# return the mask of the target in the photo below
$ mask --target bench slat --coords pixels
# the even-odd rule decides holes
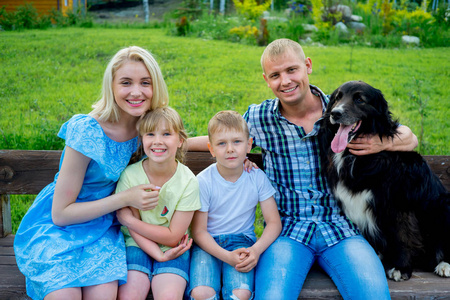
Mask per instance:
[[[0,150],[0,194],[37,194],[48,184],[53,181],[55,175],[58,170],[61,151],[57,150]],[[450,156],[424,156],[433,171],[441,180],[448,190],[450,190]],[[186,156],[186,165],[196,174],[216,161],[208,152],[188,152]],[[248,154],[249,159],[258,164],[262,169],[262,161],[261,154]]]
[[[37,194],[48,184],[54,180],[54,177],[58,170],[61,151],[43,150],[0,150],[0,194]]]

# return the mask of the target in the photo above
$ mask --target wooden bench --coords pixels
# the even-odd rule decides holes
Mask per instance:
[[[10,195],[21,194],[37,194],[44,186],[53,181],[54,176],[58,169],[61,151],[46,151],[0,150],[0,267],[0,299],[29,299],[26,295],[24,277],[19,271],[16,265],[13,249],[14,235],[11,235]],[[450,299],[450,279],[442,278],[432,273],[416,271],[408,282],[394,282],[389,279],[389,288],[393,299]],[[299,299],[342,299],[333,282],[320,268],[314,267],[308,275]],[[425,156],[432,169],[440,178],[448,190],[450,190],[450,156]],[[187,157],[187,164],[195,174],[196,174],[215,161],[208,152],[188,152]],[[261,166],[261,154],[249,154],[250,159]],[[152,299],[150,294],[148,299]]]

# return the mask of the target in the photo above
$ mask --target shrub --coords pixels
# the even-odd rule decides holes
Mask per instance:
[[[182,36],[186,36],[189,30],[189,22],[186,16],[182,16],[179,21],[179,22],[176,23],[177,31],[177,35]]]
[[[264,11],[266,11],[270,8],[271,0],[265,0],[262,4],[258,4],[255,0],[242,0],[242,2],[239,0],[233,0],[236,10],[239,14],[245,17],[246,19],[251,20],[256,20],[260,18]]]
[[[429,13],[425,11],[417,5],[412,5],[409,1],[405,1],[399,5],[394,5],[386,0],[370,0],[365,4],[357,4],[354,10],[354,13],[362,16],[367,27],[365,34],[365,41],[376,47],[397,47],[401,46],[401,35],[413,35],[419,37],[423,46],[428,47],[448,47],[450,38],[449,25],[446,20],[443,11],[438,9],[434,14]]]
[[[3,30],[11,30],[15,28],[14,23],[14,16],[12,13],[8,13],[3,6],[0,9],[0,25]]]
[[[3,6],[0,10],[0,26],[5,30],[19,30],[24,29],[47,28],[51,26],[51,22],[49,16],[39,16],[36,9],[30,4],[26,2],[26,4],[17,8],[15,12],[8,13]]]
[[[186,33],[186,36],[200,37],[205,39],[228,40],[236,42],[240,42],[240,40],[230,34],[230,30],[235,27],[243,26],[243,20],[236,18],[229,18],[219,14],[216,15],[208,13],[204,10],[200,18],[194,20],[189,23],[189,29]],[[178,30],[176,26],[170,28],[168,32],[173,35],[178,35]]]
[[[5,30],[39,29],[44,29],[53,26],[67,27],[68,26],[93,27],[93,23],[92,18],[82,13],[81,9],[74,11],[68,11],[66,16],[61,13],[63,12],[53,9],[51,10],[48,15],[39,15],[36,9],[32,4],[26,3],[25,5],[17,7],[16,11],[9,13],[2,7],[0,10],[0,26]]]
[[[255,37],[258,35],[258,29],[254,26],[247,25],[245,26],[241,26],[232,28],[229,32],[231,35],[235,35],[242,39],[242,38]]]
[[[200,18],[202,14],[206,9],[206,7],[204,1],[200,0],[184,0],[181,4],[179,8],[178,8],[172,12],[172,16],[176,19],[179,19],[184,16],[188,18],[188,20],[194,20]]]
[[[288,1],[289,8],[296,14],[299,14],[303,16],[307,16],[312,9],[312,5],[310,0],[296,0],[292,1]]]
[[[272,20],[268,23],[268,31],[270,34],[270,40],[272,41],[275,39],[285,37],[297,41],[304,35],[305,31],[302,24],[308,21],[308,19],[304,18],[299,15],[294,15],[293,17],[289,18],[287,22],[282,21]]]

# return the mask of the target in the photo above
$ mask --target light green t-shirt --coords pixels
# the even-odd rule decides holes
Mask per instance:
[[[199,186],[196,177],[188,167],[178,162],[175,174],[160,188],[159,199],[157,207],[148,211],[140,211],[141,220],[147,223],[162,226],[169,227],[170,222],[175,211],[195,211],[201,208],[199,196]],[[143,160],[128,166],[121,175],[116,188],[116,193],[126,190],[137,185],[150,183],[143,167]],[[128,229],[122,225],[121,229],[124,235],[126,246],[138,246],[129,233]],[[167,251],[170,247],[163,245],[159,245],[162,251]]]

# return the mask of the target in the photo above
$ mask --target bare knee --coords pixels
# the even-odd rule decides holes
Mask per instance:
[[[199,287],[195,287],[191,292],[191,297],[195,299],[196,300],[204,300],[213,299],[213,298],[216,294],[215,290],[212,288],[208,286],[197,286]]]
[[[118,290],[118,300],[129,300],[142,299],[142,300],[146,299],[150,289],[150,281],[147,274],[137,271],[129,271],[128,276],[127,283],[120,286]]]
[[[141,300],[146,299],[147,296],[149,291],[148,290],[145,294],[141,291],[130,289],[119,289],[117,299],[120,300],[130,300],[139,299]]]
[[[178,300],[183,299],[183,297],[184,291],[169,290],[171,291],[166,291],[162,297],[158,297],[158,299],[165,300]],[[155,298],[156,300],[156,297]]]
[[[118,291],[118,298],[116,299],[123,300],[136,300],[138,299],[145,300],[149,292],[150,288],[145,287],[135,288],[135,286],[125,286],[126,284],[120,287]]]
[[[232,291],[233,295],[233,296],[237,297],[236,300],[238,299],[241,300],[247,300],[251,298],[251,291],[250,291],[246,289],[236,289]]]
[[[50,300],[69,299],[82,299],[82,292],[81,288],[64,288],[66,289],[62,289],[54,291],[48,294],[44,297],[44,300]]]
[[[117,297],[118,285],[118,281],[115,281],[107,283],[91,286],[83,287],[82,290],[82,299],[85,300],[115,300]]]

